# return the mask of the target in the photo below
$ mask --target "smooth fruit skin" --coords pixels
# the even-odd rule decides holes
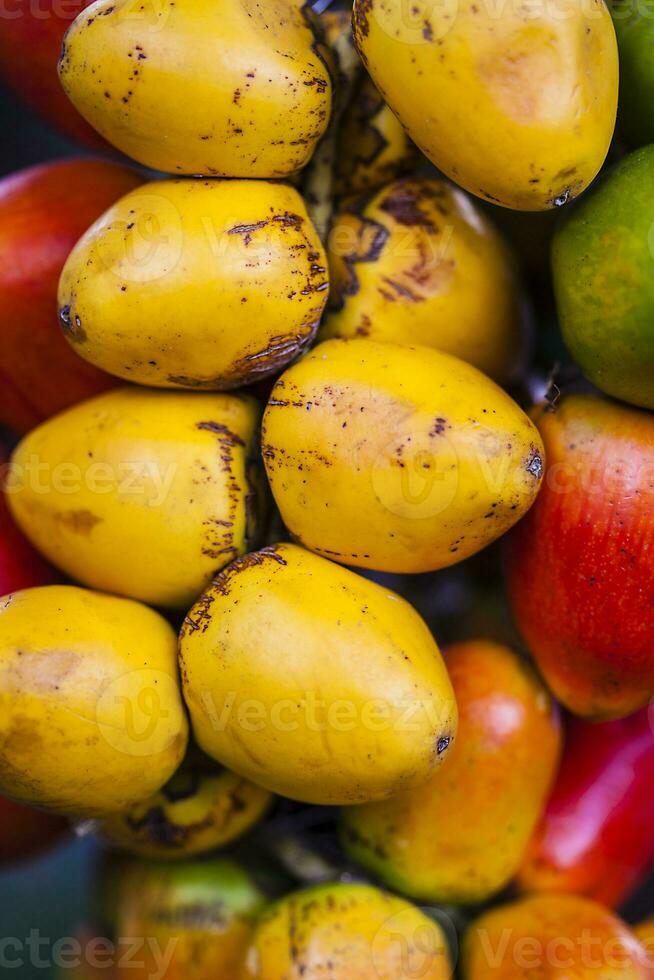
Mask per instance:
[[[654,504],[654,418],[648,414],[590,395],[565,396],[554,412],[541,409],[538,424],[546,448],[548,468],[541,493],[529,514],[506,539],[507,584],[514,619],[538,667],[555,696],[573,713],[596,720],[625,717],[646,703],[654,691],[654,529],[650,518]]]
[[[450,682],[435,642],[421,617],[396,594],[293,544],[280,544],[240,558],[219,575],[187,617],[180,637],[180,664],[184,693],[197,743],[208,754],[241,775],[273,791],[305,802],[327,804],[359,803],[384,798],[427,779],[435,767],[446,759],[456,732],[457,710]]]
[[[201,593],[217,570],[246,550],[246,542],[253,533],[260,503],[254,449],[259,410],[254,400],[240,395],[161,392],[125,386],[83,403],[50,420],[24,438],[12,455],[8,501],[16,520],[31,541],[55,565],[85,585],[166,607],[187,608]]]
[[[131,962],[125,956],[117,977],[147,980],[235,980],[252,932],[256,917],[266,907],[267,899],[252,877],[237,864],[222,859],[172,864],[131,861],[120,869],[116,895],[116,935],[124,942],[147,939]]]
[[[65,835],[68,827],[67,821],[51,814],[44,813],[0,796],[0,865],[7,864],[30,859],[48,849]]]
[[[554,238],[552,249],[552,264],[557,305],[563,337],[572,355],[587,377],[605,393],[644,408],[654,408],[654,279],[652,272],[654,239],[654,146],[647,146],[622,159],[573,210]]]
[[[159,387],[217,390],[234,388],[278,372],[313,341],[329,291],[325,252],[302,199],[295,189],[280,183],[248,180],[224,181],[174,180],[144,184],[113,206],[85,233],[68,258],[59,286],[59,315],[64,334],[79,355],[101,368],[128,381]]]
[[[389,184],[372,197],[348,203],[335,216],[329,238],[328,253],[332,283],[329,312],[321,332],[321,339],[365,337],[378,341],[431,346],[465,360],[497,380],[505,380],[519,364],[522,344],[517,280],[508,251],[494,228],[464,193],[445,182],[430,178],[408,178]]]
[[[366,193],[404,175],[419,166],[423,158],[388,105],[384,101],[369,75],[365,72],[359,82],[341,122],[335,176],[335,192],[338,197]]]
[[[440,925],[408,902],[368,885],[332,883],[294,893],[277,902],[260,919],[245,958],[240,980],[316,980],[324,976],[334,980],[405,980],[417,977],[427,980],[449,980],[452,972],[446,940]]]
[[[608,7],[611,13],[617,37],[620,61],[619,130],[631,146],[641,146],[654,141],[654,124],[651,117],[650,107],[654,99],[654,73],[651,57],[651,48],[654,41],[654,26],[651,19],[639,5],[625,0],[610,0]]]
[[[650,710],[643,709],[626,719],[596,724],[573,718],[568,720],[562,764],[544,815],[531,843],[517,879],[518,888],[526,892],[572,892],[585,895],[611,907],[620,906],[648,872],[654,859],[654,805],[651,789],[654,778],[654,739]]]
[[[188,726],[179,690],[174,632],[163,617],[139,603],[69,586],[52,586],[16,592],[0,600],[0,791],[20,802],[79,817],[101,816],[127,808],[162,786],[179,766],[186,747]]]
[[[395,572],[425,572],[460,562],[502,535],[531,505],[539,489],[543,466],[543,448],[537,429],[509,396],[475,368],[438,350],[370,341],[341,339],[323,342],[283,374],[275,386],[263,419],[262,450],[270,485],[286,526],[300,544],[329,558],[350,565]]]
[[[89,6],[94,0],[38,0],[13,0],[3,15],[3,29],[0,33],[0,79],[14,90],[16,94],[51,124],[67,136],[94,149],[107,149],[105,141],[82,119],[62,90],[57,74],[57,63],[64,33],[79,12]]]
[[[0,181],[0,301],[3,311],[0,339],[3,354],[0,366],[0,422],[17,432],[24,433],[47,418],[75,403],[109,388],[115,383],[111,378],[86,363],[72,352],[61,336],[56,320],[56,298],[59,276],[70,251],[84,231],[114,202],[141,182],[137,174],[129,168],[101,160],[70,159],[39,165],[9,176]]]
[[[517,870],[551,788],[559,758],[561,737],[558,715],[547,692],[531,669],[509,648],[488,641],[479,640],[452,646],[443,654],[459,709],[459,729],[447,766],[432,775],[428,783],[381,803],[343,809],[341,816],[342,839],[349,856],[389,887],[417,900],[436,903],[469,904],[485,902],[507,884]]]
[[[226,0],[218,6],[202,0],[178,0],[173,4],[136,9],[133,0],[100,0],[76,18],[65,37],[58,69],[63,87],[76,108],[111,144],[147,167],[173,174],[263,178],[290,177],[307,163],[329,120],[332,88],[326,50],[317,42],[310,18],[294,0],[271,0],[264,7],[254,0]]]
[[[7,504],[4,486],[4,475],[8,466],[0,447],[0,595],[4,596],[12,592],[27,588],[57,583],[60,576],[40,555],[20,530],[13,519]]]
[[[548,5],[495,7],[470,0],[433,6],[422,0],[408,7],[385,0],[355,0],[353,19],[355,43],[376,85],[417,145],[445,175],[470,192],[493,203],[520,210],[535,211],[558,207],[579,194],[594,178],[606,157],[615,124],[618,88],[618,64],[616,40],[610,16],[603,3],[593,3],[590,10],[579,0],[567,5],[564,13]]]
[[[462,947],[462,975],[465,980],[525,980],[536,975],[546,980],[565,980],[573,976],[579,979],[609,977],[613,980],[644,980],[648,976],[645,951],[624,922],[600,904],[580,896],[544,894],[525,898],[495,908],[483,914],[469,928]]]
[[[162,789],[129,810],[104,820],[96,829],[100,837],[114,846],[144,858],[177,860],[209,852],[225,845],[244,834],[262,818],[272,801],[270,793],[225,769],[198,753],[199,758],[191,757]]]

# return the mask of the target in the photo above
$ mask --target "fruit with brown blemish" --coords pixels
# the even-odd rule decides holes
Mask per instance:
[[[539,669],[555,696],[574,713],[597,720],[624,717],[646,704],[654,692],[654,532],[651,516],[654,503],[654,417],[648,412],[636,410],[593,395],[570,395],[561,400],[554,411],[540,405],[536,420],[546,448],[548,465],[542,490],[533,509],[506,540],[508,593],[517,625]]]
[[[120,863],[113,871],[109,902],[115,935],[123,947],[139,947],[139,954],[133,957],[122,956],[118,976],[127,980],[152,980],[153,976],[165,980],[233,980],[237,976],[257,918],[268,903],[267,895],[253,875],[233,861],[211,859],[202,861],[186,861],[174,864],[139,861]]]
[[[0,600],[0,792],[18,801],[75,817],[100,817],[126,809],[158,790],[178,768],[186,749],[188,726],[180,692],[174,631],[162,616],[137,602],[69,586],[49,586],[16,592]]]
[[[445,182],[431,178],[407,178],[388,185],[371,198],[346,203],[335,217],[327,244],[332,284],[329,311],[321,331],[322,339],[366,337],[378,341],[430,346],[464,359],[497,380],[506,380],[518,367],[524,354],[517,278],[508,250],[490,222],[464,193]]]
[[[335,340],[320,344],[281,376],[274,388],[263,419],[262,450],[270,485],[285,524],[303,546],[344,564],[395,572],[422,572],[442,568],[465,559],[505,533],[532,505],[540,486],[544,460],[542,443],[536,427],[505,392],[471,365],[433,349],[362,340]]]
[[[259,409],[255,401],[244,395],[165,392],[135,387],[121,387],[70,409],[33,430],[17,447],[10,462],[8,502],[16,520],[31,541],[54,564],[85,585],[166,607],[187,608],[201,593],[216,572],[245,550],[255,534],[263,500],[256,450]]]
[[[135,11],[132,0],[101,0],[78,15],[65,36],[58,69],[63,87],[76,108],[110,143],[145,166],[172,174],[265,178],[288,178],[307,163],[326,128],[331,111],[332,85],[328,52],[318,40],[309,15],[294,0],[271,0],[264,7],[254,0],[226,0],[218,6],[202,0],[184,0]]]
[[[91,227],[74,248],[64,268],[59,285],[59,307],[62,330],[80,357],[125,380],[156,387],[223,390],[249,384],[281,370],[310,344],[315,335],[327,299],[329,287],[325,253],[299,192],[287,185],[265,181],[173,180],[148,183],[122,199]]]
[[[418,167],[424,159],[390,108],[385,102],[369,76],[365,72],[359,82],[344,115],[340,128],[335,175],[335,193],[339,198],[367,192],[401,176]]]
[[[558,765],[561,739],[559,717],[548,693],[529,666],[507,647],[480,640],[454,645],[443,654],[459,708],[459,729],[448,765],[433,774],[428,783],[380,803],[343,809],[341,816],[341,836],[349,856],[386,885],[419,901],[455,904],[483,903],[503,888],[515,874],[546,801]]]
[[[466,190],[493,203],[520,210],[535,211],[559,207],[582,192],[600,170],[609,149],[615,123],[618,91],[618,60],[615,34],[609,12],[602,2],[587,7],[579,0],[568,5],[563,18],[555,7],[544,5],[534,9],[519,4],[498,8],[471,0],[434,5],[418,0],[408,8],[378,0],[355,0],[353,18],[355,43],[373,80],[416,144],[442,172]]]
[[[264,816],[272,801],[270,793],[218,765],[194,748],[178,771],[167,784],[146,800],[141,801],[128,811],[117,814],[101,822],[96,829],[101,837],[115,847],[145,858],[181,860],[186,857],[203,854],[224,846],[250,830]]]
[[[456,733],[457,709],[450,682],[436,644],[422,618],[398,595],[293,544],[280,544],[240,558],[219,574],[187,617],[180,637],[180,663],[185,697],[197,743],[209,755],[246,778],[284,796],[311,803],[346,804],[382,799],[425,781],[436,767],[447,760]]]
[[[419,977],[423,980],[450,980],[453,971],[446,937],[439,923],[408,902],[368,885],[336,882],[294,893],[280,900],[261,916],[247,951],[240,976],[242,980],[283,980],[302,977],[312,980],[325,976],[335,980],[404,980]]]
[[[603,906],[586,898],[572,895],[544,894],[501,905],[482,914],[468,929],[462,947],[462,975],[465,980],[528,980],[536,975],[544,980],[566,980],[573,976],[579,980],[610,976],[612,980],[646,980],[649,974],[645,950],[625,923]]]

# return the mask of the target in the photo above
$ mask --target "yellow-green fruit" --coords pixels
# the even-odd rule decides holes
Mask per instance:
[[[224,0],[219,5],[202,0],[177,0],[173,3],[144,4],[134,0],[99,0],[80,13],[65,35],[59,66],[62,86],[78,110],[106,139],[129,156],[148,167],[170,173],[235,177],[272,178],[289,176],[307,163],[329,120],[332,85],[326,51],[317,42],[310,19],[301,4],[288,0],[269,0],[264,6],[255,0]]]
[[[409,7],[384,0],[354,0],[354,33],[357,47],[377,87],[419,147],[444,174],[469,191],[491,202],[522,210],[544,210],[558,206],[578,195],[594,178],[606,157],[615,124],[618,88],[617,44],[610,14],[601,0],[587,6],[580,0],[572,0],[562,13],[556,5],[486,5],[470,0],[433,5],[424,0],[418,0]]]
[[[517,284],[508,251],[493,227],[464,193],[439,179],[409,177],[386,186],[370,199],[352,203],[336,214],[330,234],[328,255],[332,281],[330,310],[320,337],[362,337],[403,344],[424,344],[460,357],[498,380],[507,378],[520,361],[522,344]]]
[[[222,572],[187,616],[180,640],[180,663],[185,697],[198,744],[206,753],[247,778],[285,796],[314,804],[358,803],[389,797],[403,788],[424,782],[446,755],[456,732],[457,714],[453,690],[436,644],[421,617],[397,595],[293,544],[281,544],[238,559]]]
[[[133,948],[135,952],[131,959],[125,954],[120,959],[117,977],[128,980],[236,980],[257,918],[267,904],[266,897],[252,876],[234,862],[221,860],[206,860],[173,864],[132,861],[117,869],[117,880],[114,890],[115,932],[124,949]]]
[[[549,694],[529,667],[507,647],[481,640],[455,645],[445,652],[445,660],[459,708],[459,733],[447,766],[422,786],[382,803],[342,810],[342,839],[350,855],[387,885],[415,899],[430,902],[471,904],[484,902],[506,885],[515,874],[543,809],[557,769],[561,739],[560,723]]]
[[[410,903],[368,885],[332,883],[294,893],[276,903],[262,915],[246,954],[241,980],[318,980],[323,977],[336,980],[406,980],[418,977],[422,980],[450,980],[452,969],[445,936],[439,924]]]
[[[177,388],[230,389],[280,370],[313,340],[329,292],[325,253],[298,191],[287,185],[264,181],[197,181],[179,179],[146,184],[123,198],[93,225],[74,248],[63,271],[59,288],[60,323],[67,338],[80,356],[116,376],[145,385]]]
[[[104,839],[122,849],[142,857],[160,859],[179,859],[208,852],[225,845],[240,836],[256,824],[269,807],[272,798],[270,793],[205,758],[187,760],[163,788],[128,811],[112,816],[98,826],[97,831]]]
[[[186,747],[188,726],[180,692],[174,631],[159,614],[136,602],[68,586],[50,586],[13,593],[0,600],[0,792],[21,802],[80,817],[102,816],[128,808],[160,788],[179,766]]]
[[[206,586],[215,572],[244,551],[253,529],[258,499],[254,455],[258,410],[255,401],[240,395],[176,393],[124,387],[84,402],[47,421],[24,438],[12,457],[7,499],[18,524],[48,559],[85,585],[167,607],[188,607]]]
[[[424,347],[410,347],[364,340],[326,340],[283,374],[273,389],[264,418],[262,450],[271,487],[286,526],[303,546],[343,563],[392,572],[426,572],[464,560],[506,532],[528,509],[538,492],[543,470],[543,445],[535,426],[508,395],[475,368],[447,354]]]
[[[419,165],[423,158],[388,105],[384,101],[372,80],[366,73],[361,79],[345,114],[340,128],[336,170],[336,194],[341,197],[366,192],[401,176]]]

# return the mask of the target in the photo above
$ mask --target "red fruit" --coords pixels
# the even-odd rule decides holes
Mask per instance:
[[[0,863],[9,863],[31,857],[46,849],[64,834],[68,829],[68,823],[63,819],[31,808],[0,797]]]
[[[557,698],[575,714],[597,719],[625,717],[646,703],[654,690],[654,415],[590,395],[566,396],[555,411],[542,411],[537,422],[546,448],[547,468],[541,491],[532,509],[506,539],[508,591],[516,622],[539,668]]]
[[[0,597],[22,589],[52,584],[61,580],[61,576],[47,563],[24,536],[11,517],[5,498],[4,492],[0,492]],[[4,469],[6,462],[0,457],[0,468]],[[3,482],[0,477],[0,489]]]
[[[578,719],[569,719],[562,765],[543,818],[528,850],[517,881],[522,891],[572,892],[586,896],[613,907],[623,902],[647,873],[654,859],[654,738],[648,708],[624,720],[594,724]]]
[[[140,183],[139,177],[130,169],[107,161],[73,159],[34,167],[0,180],[0,350],[0,422],[18,432],[23,433],[64,408],[107,389],[116,383],[112,378],[83,361],[71,348],[61,333],[57,319],[57,289],[60,273],[71,249],[87,228],[113,203]]]
[[[94,0],[10,0],[3,13],[0,35],[0,78],[26,103],[67,136],[96,149],[108,147],[106,143],[81,116],[67,98],[58,80],[57,66],[64,34],[71,23]]]

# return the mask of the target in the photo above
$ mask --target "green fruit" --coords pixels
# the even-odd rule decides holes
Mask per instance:
[[[632,146],[640,146],[654,141],[654,114],[651,107],[654,103],[654,60],[652,53],[654,42],[654,22],[650,12],[629,0],[612,0],[609,6],[617,36],[620,62],[620,75],[618,125],[623,136]]]
[[[639,149],[624,159],[598,183],[572,212],[555,237],[552,254],[554,283],[562,333],[569,350],[587,377],[605,393],[641,407],[654,408],[654,145]]]

